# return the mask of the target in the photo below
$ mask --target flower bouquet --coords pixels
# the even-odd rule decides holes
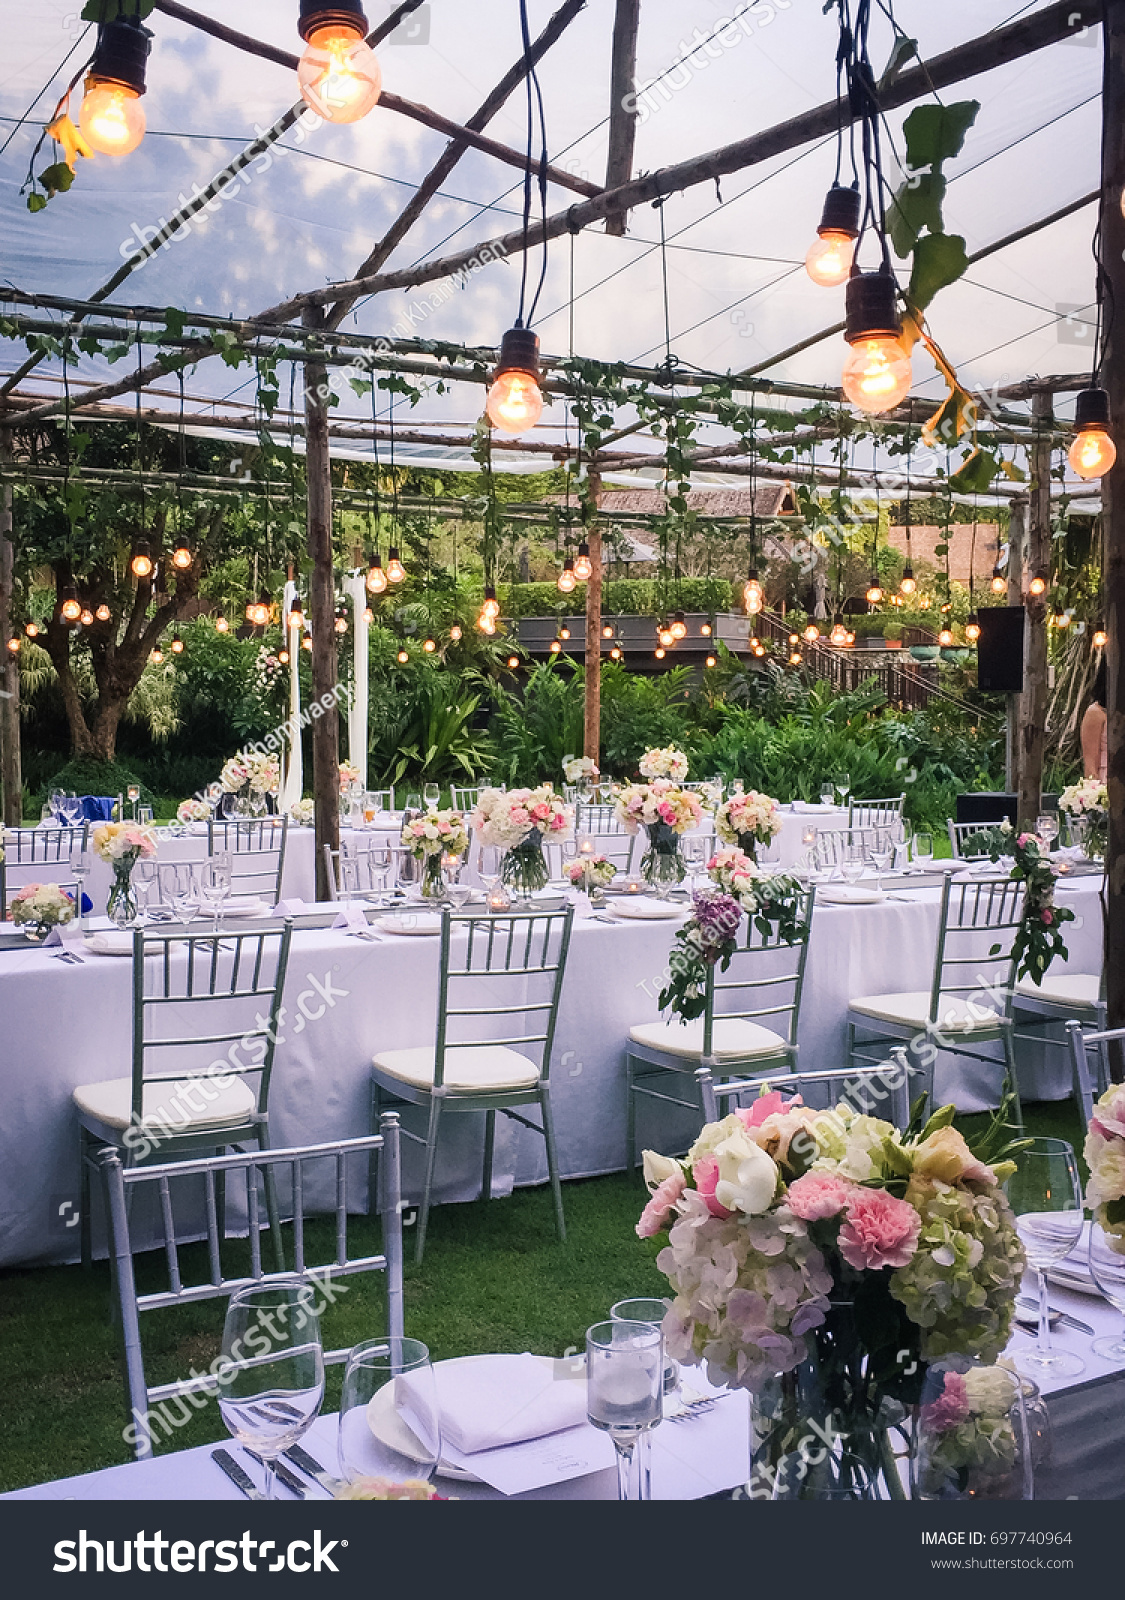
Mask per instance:
[[[472,819],[472,828],[482,844],[502,851],[500,879],[524,899],[545,886],[550,876],[543,850],[545,837],[560,839],[573,829],[574,813],[553,791],[549,782],[535,788],[504,791],[489,788],[481,791]]]
[[[1086,1189],[1086,1201],[1111,1248],[1118,1254],[1125,1255],[1125,1085],[1114,1084],[1096,1102],[1085,1140],[1084,1153],[1090,1174]]]
[[[422,864],[421,895],[426,899],[441,901],[445,899],[445,886],[442,874],[442,856],[460,857],[468,850],[469,838],[463,815],[454,809],[432,810],[404,822],[400,841],[413,858]]]
[[[1067,816],[1072,831],[1088,855],[1105,857],[1108,836],[1108,791],[1106,783],[1102,779],[1088,778],[1064,788],[1059,799],[1059,810]]]
[[[682,881],[685,871],[680,845],[681,835],[700,826],[704,809],[697,795],[666,778],[656,778],[650,783],[625,785],[615,800],[615,814],[629,833],[635,835],[641,826],[647,833],[648,847],[641,861],[641,872],[650,886],[660,888]]]
[[[342,797],[360,784],[360,772],[358,767],[352,762],[346,760],[339,763],[338,773],[339,777],[339,786]]]
[[[231,804],[236,814],[248,814],[257,803],[260,810],[268,797],[275,796],[280,786],[280,762],[276,755],[247,749],[230,758],[225,762],[220,775],[220,786],[223,797],[230,796],[232,800],[223,804],[224,815],[228,815]]]
[[[1010,878],[1025,883],[1024,911],[1013,947],[1017,978],[1031,976],[1038,985],[1055,957],[1067,960],[1067,949],[1060,930],[1063,923],[1074,920],[1075,913],[1067,907],[1055,905],[1054,894],[1058,873],[1042,840],[1032,833],[1017,834],[1008,819],[996,827],[983,829],[966,840],[963,849],[986,853],[993,862],[1012,860]]]
[[[1031,1453],[1019,1378],[1003,1366],[988,1366],[950,1357],[931,1366],[922,1389],[921,1404],[914,1426],[911,1453],[911,1498],[926,1500],[1031,1498]]]
[[[302,798],[291,805],[289,809],[289,815],[295,823],[301,826],[311,826],[314,820],[315,810],[315,801],[311,798]]]
[[[93,848],[99,857],[112,867],[113,881],[107,901],[106,914],[122,928],[129,926],[135,921],[137,908],[132,885],[132,871],[139,858],[151,859],[157,852],[157,839],[152,829],[132,823],[109,823],[96,828],[92,837]]]
[[[676,1293],[663,1327],[670,1356],[690,1364],[706,1364],[709,1379],[752,1393],[751,1498],[874,1498],[883,1472],[888,1493],[901,1495],[888,1454],[886,1431],[920,1400],[929,1364],[951,1353],[993,1362],[1006,1344],[1026,1258],[1001,1185],[1014,1169],[1004,1141],[1013,1097],[1007,1088],[1000,1110],[973,1147],[952,1126],[952,1105],[924,1120],[920,1102],[905,1132],[844,1102],[833,1109],[815,1110],[773,1091],[704,1129],[684,1161],[645,1152],[645,1176],[651,1195],[635,1231],[643,1238],[668,1233],[656,1262]]]
[[[342,1484],[335,1491],[334,1498],[338,1500],[375,1501],[407,1500],[422,1501],[438,1501],[448,1498],[439,1494],[430,1483],[420,1479],[407,1479],[399,1481],[381,1477],[362,1477]]]
[[[616,865],[603,854],[590,854],[581,856],[569,864],[566,875],[572,885],[588,894],[603,890],[611,884],[617,872]]]
[[[566,783],[575,784],[587,783],[599,777],[599,769],[593,759],[585,756],[580,757],[569,755],[563,758],[562,770]]]
[[[650,749],[643,755],[639,763],[638,770],[641,777],[647,779],[666,779],[682,783],[687,777],[689,768],[687,756],[674,746]]]
[[[715,816],[715,829],[720,840],[727,845],[735,846],[751,859],[755,858],[757,844],[768,845],[781,830],[783,825],[778,802],[766,795],[751,790],[733,796],[718,807]]]
[[[207,822],[212,817],[212,806],[206,801],[192,798],[181,802],[177,809],[177,821],[182,824]]]
[[[23,928],[26,938],[35,942],[44,939],[53,927],[71,922],[75,914],[75,902],[73,896],[56,883],[29,883],[13,895],[10,908],[13,924]]]

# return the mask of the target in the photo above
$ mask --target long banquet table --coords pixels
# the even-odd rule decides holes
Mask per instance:
[[[77,1197],[77,1129],[71,1096],[76,1086],[129,1072],[131,973],[129,961],[89,955],[82,965],[63,964],[41,948],[13,948],[5,941],[0,960],[0,1265],[76,1258],[76,1237],[58,1219]],[[370,1059],[376,1051],[432,1041],[438,970],[438,940],[381,935],[375,943],[335,929],[295,931],[284,998],[290,1023],[281,1029],[271,1089],[271,1139],[275,1147],[356,1136],[370,1131]],[[624,1046],[631,1025],[654,1019],[676,921],[613,922],[580,917],[575,924],[550,1077],[560,1163],[564,1177],[592,1176],[624,1168],[626,1124]],[[821,1069],[844,1064],[847,1001],[862,994],[928,988],[939,914],[939,891],[924,887],[874,905],[816,906],[799,1033],[802,1064]],[[448,1119],[443,1129],[436,1199],[473,1199],[479,1192],[484,1119],[466,1115]],[[497,1128],[493,1194],[546,1180],[542,1140],[502,1117]],[[1096,970],[1101,948],[1101,914],[1095,879],[1059,887],[1078,919],[1066,928],[1071,970]],[[936,1095],[969,1111],[995,1104],[999,1072],[942,1056],[937,1068]],[[1021,1058],[1020,1085],[1027,1099],[1065,1098],[1071,1087],[1066,1053],[1060,1049]],[[642,1129],[643,1142],[673,1148],[690,1137],[692,1126],[669,1121]],[[420,1178],[418,1146],[405,1142],[404,1187],[412,1195]],[[312,982],[331,979],[332,1001],[318,1000]],[[302,994],[315,1017],[295,1021]]]

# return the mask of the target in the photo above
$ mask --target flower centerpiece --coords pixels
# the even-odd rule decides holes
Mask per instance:
[[[256,804],[260,807],[277,794],[280,784],[280,762],[276,755],[249,749],[240,752],[225,762],[220,775],[220,787],[223,796],[231,796],[236,814],[249,814]]]
[[[660,888],[682,881],[685,871],[680,845],[681,835],[698,827],[702,821],[703,807],[696,794],[679,786],[669,778],[655,778],[650,783],[625,785],[615,800],[615,814],[629,833],[634,834],[643,826],[649,844],[641,863],[641,872],[650,885]]]
[[[730,796],[715,812],[715,830],[720,840],[727,845],[735,846],[751,859],[756,859],[756,845],[769,845],[783,827],[779,803],[771,797],[752,790]]]
[[[340,792],[342,797],[348,794],[353,789],[359,786],[361,780],[358,766],[348,760],[339,763],[338,771]]]
[[[1018,1377],[1003,1366],[982,1365],[951,1357],[931,1365],[924,1384],[912,1442],[911,1459],[912,1498],[926,1500],[1030,1498],[1030,1452],[1026,1427],[1020,1415],[1023,1408]]]
[[[585,756],[567,755],[562,762],[562,771],[566,783],[587,788],[600,776],[599,769],[593,759]]]
[[[182,824],[207,822],[212,817],[212,806],[205,800],[192,798],[181,802],[177,809],[177,821]]]
[[[342,1484],[335,1491],[334,1498],[338,1500],[375,1501],[407,1500],[422,1501],[438,1501],[448,1498],[439,1494],[430,1483],[420,1479],[406,1479],[399,1481],[381,1477],[362,1477]]]
[[[1090,1174],[1086,1190],[1086,1200],[1112,1249],[1125,1256],[1125,1085],[1113,1084],[1096,1102],[1085,1140],[1084,1154]]]
[[[421,894],[424,899],[442,901],[445,897],[445,886],[442,871],[443,856],[460,857],[468,850],[469,838],[463,815],[454,809],[430,810],[404,822],[400,841],[413,858],[422,864]]]
[[[683,782],[687,777],[689,768],[687,756],[674,746],[648,749],[639,762],[638,770],[641,777],[647,779],[667,779],[677,783]]]
[[[1072,829],[1088,854],[1104,857],[1107,848],[1109,807],[1107,785],[1102,779],[1088,778],[1064,788],[1059,799],[1059,810],[1068,817]]]
[[[140,858],[150,859],[157,854],[157,838],[150,828],[131,823],[107,823],[95,829],[92,839],[93,847],[98,856],[112,867],[113,881],[107,901],[106,914],[122,928],[131,925],[136,917],[136,901],[132,886],[132,871]]]
[[[603,890],[611,884],[617,872],[616,865],[603,854],[598,853],[582,854],[567,867],[567,877],[572,885],[588,894]]]
[[[13,894],[10,904],[12,922],[22,928],[27,939],[37,942],[45,938],[52,928],[70,922],[75,914],[75,897],[56,883],[29,883]]]
[[[311,826],[314,820],[315,810],[315,801],[311,798],[302,798],[291,805],[289,809],[289,815],[295,823],[301,826]]]
[[[704,1364],[711,1379],[752,1393],[751,1498],[869,1497],[887,1463],[886,1429],[919,1402],[929,1364],[951,1353],[993,1362],[1006,1345],[1025,1260],[1015,1221],[1001,1186],[1014,1169],[1005,1142],[1013,1098],[1009,1087],[984,1136],[971,1147],[952,1125],[954,1107],[943,1107],[927,1120],[920,1103],[905,1132],[847,1103],[818,1111],[773,1091],[704,1129],[684,1161],[644,1152],[645,1176],[651,1197],[635,1229],[642,1239],[668,1233],[656,1262],[676,1297],[663,1322],[668,1352],[683,1363]],[[901,1494],[890,1469],[886,1472],[888,1492]]]
[[[970,853],[983,852],[994,862],[1011,860],[1010,878],[1025,884],[1024,911],[1013,947],[1017,979],[1030,975],[1038,985],[1053,959],[1067,959],[1067,948],[1061,933],[1061,925],[1075,919],[1073,910],[1055,904],[1054,895],[1058,873],[1042,840],[1032,833],[1017,833],[1006,817],[997,827],[984,829],[966,839],[963,848]]]
[[[502,851],[500,875],[503,883],[525,899],[546,885],[550,874],[542,848],[547,837],[560,840],[572,830],[574,821],[573,808],[566,805],[547,782],[535,788],[504,791],[488,788],[480,793],[472,818],[472,828],[482,844]]]

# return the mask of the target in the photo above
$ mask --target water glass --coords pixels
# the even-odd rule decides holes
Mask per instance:
[[[324,1398],[324,1362],[313,1287],[302,1278],[291,1277],[249,1285],[232,1293],[225,1321],[222,1345],[223,1364],[218,1373],[220,1413],[229,1432],[243,1446],[256,1452],[266,1464],[265,1498],[275,1498],[275,1465],[281,1454],[299,1442],[318,1415]]]
[[[217,852],[202,865],[200,884],[202,896],[212,911],[214,922],[214,932],[217,938],[223,906],[232,889],[232,860],[229,852]]]
[[[406,803],[406,810],[413,814],[419,813],[422,808],[422,802],[420,794],[416,792],[411,792],[407,794]]]
[[[1038,837],[1042,840],[1045,847],[1049,852],[1054,841],[1059,837],[1059,822],[1056,814],[1043,812],[1036,819],[1035,831]]]
[[[427,1346],[414,1339],[387,1338],[367,1341],[354,1347],[349,1355],[343,1381],[337,1437],[340,1475],[351,1483],[363,1478],[377,1478],[392,1483],[428,1483],[436,1473],[441,1453],[440,1416],[435,1379]]]
[[[587,1380],[587,1417],[592,1426],[611,1435],[617,1454],[619,1500],[651,1498],[650,1477],[638,1459],[638,1445],[661,1420],[664,1371],[663,1335],[660,1329],[641,1321],[608,1321],[589,1328],[586,1338]]]
[[[653,1298],[629,1298],[616,1302],[610,1309],[610,1319],[615,1322],[625,1322],[630,1321],[645,1322],[661,1330],[664,1317],[672,1303],[668,1300]],[[665,1351],[663,1382],[663,1391],[665,1395],[677,1393],[680,1385],[680,1365]]]
[[[914,864],[921,867],[931,866],[934,858],[934,841],[932,833],[925,831],[915,831],[912,844]]]
[[[435,782],[429,782],[424,785],[423,795],[426,807],[430,810],[436,810],[439,805],[441,793],[440,785]]]
[[[832,782],[827,782],[822,785],[820,793],[820,800],[821,804],[827,807],[835,807],[835,791]]]
[[[839,773],[835,780],[835,788],[839,797],[839,802],[842,806],[847,804],[852,785],[849,772]]]
[[[1090,1226],[1088,1258],[1091,1277],[1106,1300],[1125,1318],[1125,1241],[1118,1235],[1107,1232],[1096,1219]],[[1125,1364],[1125,1323],[1119,1333],[1096,1338],[1091,1345],[1092,1352],[1104,1359],[1119,1364]]]
[[[134,893],[138,903],[138,922],[143,925],[148,921],[147,906],[149,895],[158,882],[158,865],[154,860],[141,858],[137,861],[134,867],[132,877]]]
[[[1085,1362],[1071,1352],[1052,1348],[1046,1270],[1071,1253],[1080,1241],[1083,1223],[1083,1199],[1074,1150],[1068,1142],[1053,1138],[1037,1138],[1016,1155],[1017,1170],[1008,1181],[1008,1196],[1029,1263],[1037,1274],[1039,1293],[1039,1338],[1034,1348],[1017,1350],[1014,1359],[1018,1371],[1034,1379],[1049,1376],[1077,1376],[1085,1370]]]
[[[74,827],[80,825],[84,819],[84,811],[82,799],[72,792],[65,797],[63,804],[63,817],[67,825]]]
[[[864,849],[861,845],[853,844],[847,844],[842,847],[839,864],[842,877],[849,886],[855,886],[862,876],[865,868],[865,854]]]

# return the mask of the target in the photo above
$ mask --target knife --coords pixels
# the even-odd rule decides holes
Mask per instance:
[[[1072,1328],[1092,1337],[1095,1333],[1095,1329],[1091,1326],[1051,1305],[1049,1312],[1061,1324]],[[1019,1296],[1017,1300],[1017,1306],[1021,1308],[1038,1314],[1038,1302],[1029,1297]]]
[[[274,1463],[274,1470],[279,1481],[299,1499],[304,1499],[306,1495],[305,1484],[279,1460]],[[256,1452],[244,1446],[248,1456],[265,1469],[266,1463]]]
[[[256,1486],[244,1469],[238,1464],[228,1451],[221,1449],[216,1449],[211,1452],[211,1458],[243,1494],[249,1500],[264,1500],[265,1496]]]
[[[299,1444],[284,1452],[285,1457],[332,1495],[340,1485],[341,1480],[333,1477],[306,1451]]]

